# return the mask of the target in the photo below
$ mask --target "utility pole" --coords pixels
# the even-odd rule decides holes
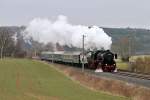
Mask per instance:
[[[131,56],[131,38],[132,37],[128,36],[129,45],[128,49],[129,57]]]
[[[54,51],[52,54],[52,63],[54,63]]]
[[[132,51],[133,47],[131,46],[133,46],[132,41],[133,43],[133,39],[131,35],[128,36],[129,44],[129,52],[128,50],[129,54],[129,60],[128,64],[129,70],[132,70],[132,66],[134,62],[131,60],[130,59],[132,55]]]
[[[85,35],[83,35],[82,38],[82,72],[84,72],[84,59],[85,61],[84,56],[85,53],[84,48],[84,41]]]
[[[133,40],[134,42],[132,34],[131,37],[129,34],[128,38],[129,42],[129,52],[128,50],[129,54],[129,58],[130,57],[132,56],[133,48]]]

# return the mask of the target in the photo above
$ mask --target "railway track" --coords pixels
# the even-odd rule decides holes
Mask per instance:
[[[115,74],[123,76],[131,77],[136,78],[147,80],[150,80],[150,75],[137,73],[130,72],[124,71],[119,71],[115,73],[113,74]]]
[[[141,74],[141,73],[135,73],[135,72],[126,71],[126,70],[118,70],[118,72],[113,72],[113,73],[110,73],[109,71],[108,73],[110,73],[110,74],[118,75],[118,76],[123,76],[124,77],[125,76],[125,77],[138,78],[138,79],[143,79],[143,80],[150,80],[150,74]],[[57,64],[57,65],[62,65],[67,67],[72,67],[79,70],[81,69],[80,67],[76,67],[72,65]],[[85,68],[85,72],[91,73],[91,74],[98,74],[94,72],[94,70],[90,70],[90,69]],[[107,73],[107,72],[104,72],[104,73]],[[50,63],[50,62],[49,63]],[[56,63],[55,64],[56,64]],[[103,72],[102,73],[103,73]]]
[[[118,76],[123,76],[123,77],[131,77],[131,78],[137,78],[137,79],[150,80],[150,74],[141,74],[141,73],[135,73],[135,72],[126,71],[126,70],[118,70],[118,72],[112,72],[112,73],[111,72],[102,72],[102,73],[110,73],[110,74],[118,75]],[[67,67],[72,67],[78,70],[82,69],[80,67],[76,67],[72,65],[57,64],[57,65],[61,65],[62,66],[62,65]],[[91,73],[91,74],[98,74],[98,73],[95,73],[95,71],[94,70],[90,70],[90,69],[85,68],[85,72]],[[55,63],[56,64],[56,63]]]
[[[138,73],[133,72],[124,70],[118,70],[118,72],[111,72],[113,73],[109,72],[99,72],[102,73],[109,73],[107,74],[111,73],[109,74],[114,74],[119,76],[128,77],[140,79],[146,80],[150,80],[150,74],[146,74]],[[98,74],[94,71],[96,70],[93,70],[85,68],[85,72],[87,72],[93,74]],[[80,70],[79,66],[77,69]],[[74,66],[70,66],[70,67],[74,67],[75,68]]]
[[[97,77],[103,77],[112,79],[124,81],[130,83],[132,83],[138,85],[142,85],[142,86],[150,88],[150,74],[142,74],[130,72],[122,70],[118,70],[118,72],[109,73],[111,72],[109,72],[95,73],[95,70],[92,70],[85,68],[84,72],[88,73]],[[53,66],[61,66],[65,68],[66,67],[71,67],[75,69],[75,70],[82,71],[80,67],[76,67],[71,65],[67,65],[55,63],[48,62],[46,63],[53,64],[55,65]]]

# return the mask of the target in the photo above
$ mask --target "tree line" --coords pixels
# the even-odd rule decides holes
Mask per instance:
[[[66,50],[67,51],[71,51],[78,50],[78,48],[74,47],[70,47],[66,45],[63,46],[58,43],[55,44],[51,43],[46,43],[48,44],[41,43],[37,41],[34,41],[32,37],[31,37],[27,39],[25,39],[26,34],[24,32],[25,27],[23,26],[19,27],[0,27],[0,57],[1,59],[5,57],[28,57],[37,56],[39,55],[41,51],[55,51],[56,49],[60,51]]]

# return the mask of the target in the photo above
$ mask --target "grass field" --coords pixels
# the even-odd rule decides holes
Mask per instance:
[[[124,62],[120,59],[117,59],[116,61],[117,67],[118,69],[127,70],[128,70],[129,66],[128,68],[128,62]]]
[[[126,98],[122,97],[114,96],[110,95],[100,92],[96,92],[88,89],[79,85],[80,84],[75,83],[63,74],[50,67],[49,65],[40,62],[24,59],[5,59],[0,61],[0,100],[126,100]]]

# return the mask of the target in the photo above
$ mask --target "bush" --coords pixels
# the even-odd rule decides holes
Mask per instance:
[[[129,56],[123,56],[122,55],[121,60],[125,62],[129,62]]]
[[[149,73],[150,73],[150,65],[149,67],[150,63],[150,57],[144,57],[142,58],[137,58],[134,63],[131,64],[131,67],[132,71],[136,72]]]

